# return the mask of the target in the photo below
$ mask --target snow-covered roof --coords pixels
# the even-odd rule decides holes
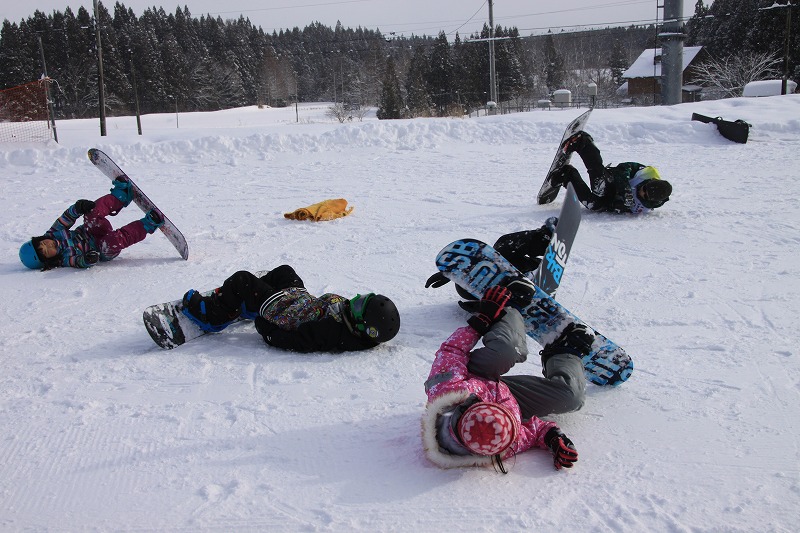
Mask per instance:
[[[782,80],[777,79],[775,80],[767,80],[755,81],[747,83],[743,90],[743,96],[748,97],[754,97],[780,95],[782,88]],[[787,80],[787,92],[791,94],[797,89],[797,83],[791,80]]]
[[[661,77],[661,58],[662,48],[655,49],[645,49],[628,69],[622,74],[622,78],[640,78]],[[702,48],[702,46],[683,47],[683,69],[684,71]],[[654,59],[657,51],[658,61],[654,64]]]

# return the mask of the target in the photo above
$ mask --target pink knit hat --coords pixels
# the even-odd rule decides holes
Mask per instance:
[[[504,406],[496,403],[480,402],[469,407],[464,413],[460,419],[457,426],[459,436],[463,444],[473,453],[485,456],[493,456],[501,453],[511,446],[517,436],[517,426],[514,416],[510,410]]]

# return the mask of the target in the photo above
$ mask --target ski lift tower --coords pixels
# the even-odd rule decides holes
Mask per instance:
[[[663,0],[664,20],[662,32],[658,36],[661,43],[662,51],[661,64],[662,68],[661,75],[661,95],[662,105],[674,105],[682,102],[683,69],[683,43],[685,36],[682,30],[683,0]]]
[[[490,90],[489,101],[487,105],[493,113],[498,101],[496,78],[495,59],[494,34],[493,5],[493,0],[488,0],[489,12],[489,48]]]

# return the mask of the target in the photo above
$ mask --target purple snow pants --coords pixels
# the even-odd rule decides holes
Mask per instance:
[[[86,214],[84,225],[88,233],[94,237],[102,261],[108,261],[117,257],[122,250],[143,240],[147,235],[141,220],[131,222],[116,231],[106,217],[110,215],[114,217],[123,207],[122,202],[110,193],[96,200],[96,206],[91,212]]]

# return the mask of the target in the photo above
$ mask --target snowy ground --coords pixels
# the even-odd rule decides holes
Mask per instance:
[[[283,110],[250,108],[216,113],[145,116],[141,138],[133,118],[109,119],[108,136],[100,138],[98,120],[59,122],[60,145],[4,144],[0,153],[2,330],[0,343],[0,529],[71,531],[444,531],[795,531],[800,513],[800,368],[797,345],[800,233],[800,95],[646,108],[595,110],[588,127],[609,164],[632,160],[655,165],[676,188],[665,208],[640,217],[586,213],[558,297],[563,304],[626,348],[637,364],[631,380],[615,390],[590,386],[584,410],[556,418],[577,445],[581,461],[569,472],[554,471],[549,453],[535,450],[520,455],[505,476],[488,469],[439,470],[422,455],[418,424],[425,400],[423,384],[439,344],[465,320],[452,287],[424,289],[438,250],[457,237],[474,237],[493,242],[500,234],[534,227],[558,212],[562,201],[538,207],[534,198],[566,124],[583,110],[544,111],[493,117],[336,123],[324,118],[324,103]],[[271,349],[248,323],[167,352],[155,347],[140,323],[145,306],[180,297],[188,288],[211,289],[238,269],[267,269],[283,263],[294,264],[313,294],[376,291],[393,297],[402,313],[402,332],[391,342],[368,353],[302,355]],[[43,273],[25,269],[16,258],[21,242],[44,231],[74,199],[101,197],[111,185],[85,158],[89,147],[104,149],[182,229],[190,244],[190,259],[184,262],[159,233],[112,261],[86,271],[59,269]],[[287,221],[282,213],[336,196],[346,198],[356,209],[348,218],[319,224]],[[690,121],[692,112],[745,120],[754,126],[746,146],[726,141],[711,124]],[[117,226],[143,215],[133,206],[111,221]],[[540,373],[537,356],[512,373]]]

